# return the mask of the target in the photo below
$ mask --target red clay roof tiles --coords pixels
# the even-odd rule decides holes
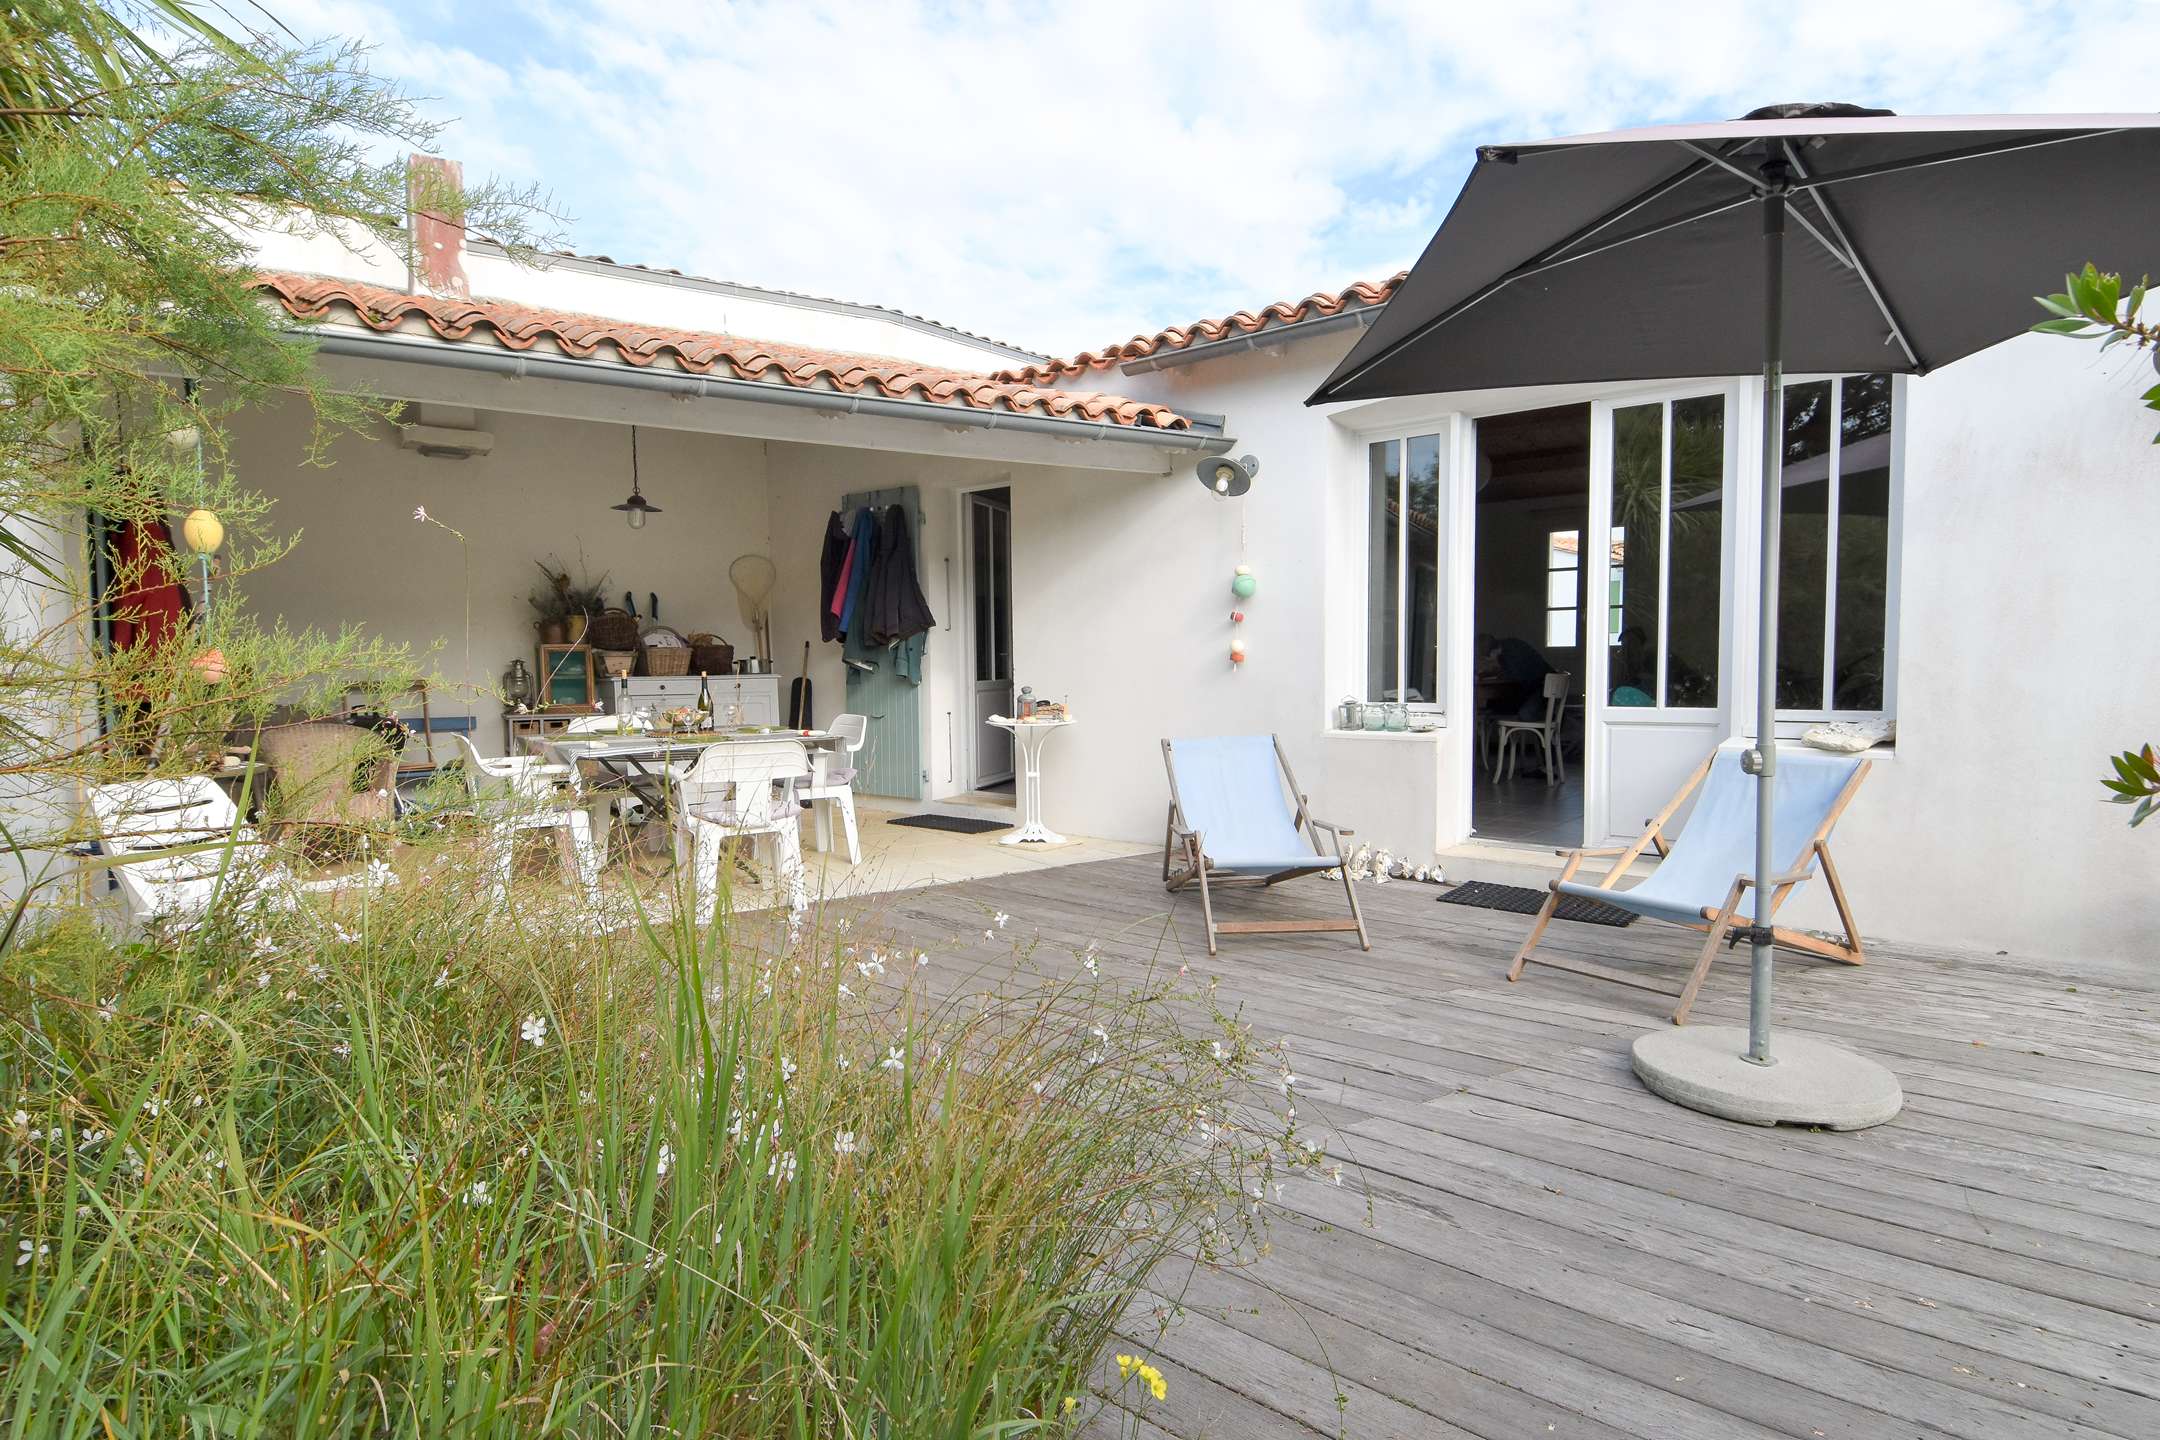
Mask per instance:
[[[1190,429],[1191,421],[1167,406],[1091,391],[1076,391],[1050,387],[1051,376],[1004,372],[985,374],[941,369],[898,358],[850,354],[708,332],[681,330],[533,307],[506,300],[420,295],[348,279],[267,271],[257,276],[257,285],[297,318],[350,317],[374,331],[392,332],[419,322],[439,340],[462,343],[478,336],[517,351],[547,343],[576,358],[602,358],[641,367],[664,363],[698,375],[718,371],[731,377],[804,389],[826,388],[970,409],[994,409],[1081,421],[1166,429]]]
[[[1095,351],[1083,352],[1070,358],[998,370],[993,379],[1041,384],[1190,347],[1337,315],[1347,309],[1385,305],[1408,274],[1405,269],[1380,282],[1358,281],[1337,292],[1317,292],[1301,300],[1275,302],[1256,312],[1242,310],[1226,317],[1200,320],[1184,327],[1171,327]]]

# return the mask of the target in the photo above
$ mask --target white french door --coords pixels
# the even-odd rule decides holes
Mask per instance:
[[[1735,529],[1733,518],[1739,411],[1737,386],[1726,385],[1592,404],[1590,535],[1584,538],[1585,841],[1594,845],[1634,836],[1729,729]]]

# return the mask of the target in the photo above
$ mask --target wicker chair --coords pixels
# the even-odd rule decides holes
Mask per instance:
[[[261,755],[272,772],[264,830],[275,845],[295,844],[311,860],[344,859],[354,853],[358,833],[385,828],[395,816],[394,790],[396,755],[383,737],[371,730],[333,720],[313,720],[267,727],[260,735]]]

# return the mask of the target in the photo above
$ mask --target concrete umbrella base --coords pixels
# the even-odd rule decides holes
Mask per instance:
[[[1634,1072],[1653,1093],[1681,1106],[1739,1122],[1760,1125],[1795,1124],[1850,1131],[1884,1123],[1900,1113],[1903,1098],[1898,1079],[1882,1065],[1827,1041],[1787,1032],[1776,1035],[1771,1047],[1774,1063],[1760,1066],[1745,1059],[1749,1036],[1743,1027],[1672,1027],[1642,1035],[1632,1046]]]

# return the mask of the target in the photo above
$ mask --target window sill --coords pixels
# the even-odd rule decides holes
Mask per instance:
[[[1384,731],[1344,730],[1331,727],[1323,731],[1324,738],[1336,740],[1360,741],[1399,742],[1417,741],[1428,742],[1436,740],[1446,732],[1445,721],[1435,719],[1435,728],[1423,731]]]

